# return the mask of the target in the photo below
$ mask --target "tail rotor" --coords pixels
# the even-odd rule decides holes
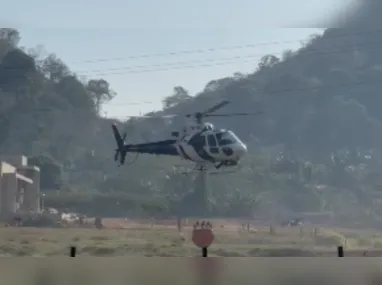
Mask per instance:
[[[114,123],[112,126],[114,136],[117,143],[117,148],[115,151],[114,160],[117,161],[118,161],[119,158],[119,165],[123,165],[124,164],[127,152],[126,153],[125,141],[127,134],[125,133],[121,136],[116,125]]]

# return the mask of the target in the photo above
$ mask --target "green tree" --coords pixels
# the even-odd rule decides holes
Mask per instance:
[[[54,83],[58,83],[62,78],[69,75],[70,73],[69,69],[62,60],[57,57],[56,55],[52,54],[51,54],[43,60],[42,63],[41,69],[43,73],[50,81]]]
[[[258,69],[261,70],[265,69],[266,68],[270,68],[274,66],[280,62],[280,59],[277,57],[273,55],[266,55],[262,57],[258,64]]]
[[[31,165],[39,166],[41,175],[40,182],[40,186],[43,191],[56,190],[60,189],[63,185],[63,173],[62,166],[50,156],[46,154],[41,155],[28,158],[28,163]]]
[[[168,108],[173,107],[192,98],[187,90],[180,86],[176,86],[173,90],[173,94],[163,99],[163,104],[164,108]]]
[[[95,103],[96,109],[97,114],[99,114],[101,110],[102,104],[103,104],[113,99],[116,95],[116,94],[112,89],[111,91],[110,85],[106,80],[102,79],[93,79],[88,82],[87,89],[90,93]]]
[[[15,29],[9,28],[0,28],[0,60],[11,50],[16,48],[17,47],[20,40],[20,36],[19,32]]]

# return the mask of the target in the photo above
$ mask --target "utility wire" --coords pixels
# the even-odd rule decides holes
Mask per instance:
[[[246,55],[244,56],[240,56],[230,57],[219,59],[209,59],[197,61],[185,62],[181,62],[165,64],[157,64],[153,65],[141,66],[130,67],[119,69],[109,69],[112,70],[119,70],[122,72],[108,73],[99,73],[98,76],[102,75],[123,74],[140,73],[161,71],[172,70],[177,70],[193,68],[202,67],[217,66],[230,64],[234,64],[242,60],[245,62],[254,62],[250,59],[261,56],[259,55]],[[381,40],[370,43],[366,43],[358,45],[349,46],[347,49],[342,48],[335,50],[331,48],[326,50],[316,50],[310,49],[300,53],[298,56],[306,56],[332,54],[340,53],[341,54],[353,51],[360,47],[367,48],[373,48],[377,47],[382,44]],[[114,105],[122,106],[133,105],[152,104],[157,102],[144,101],[146,102],[140,102],[120,103]],[[105,103],[106,106],[113,105],[113,103]],[[190,65],[193,63],[198,63],[202,63],[198,65]],[[157,69],[149,67],[164,67]],[[225,61],[219,62],[219,60],[227,60]],[[138,69],[145,67],[147,69]],[[180,66],[176,66],[177,63]],[[218,61],[215,63],[211,62]]]
[[[185,69],[199,67],[204,67],[220,65],[231,64],[244,60],[244,62],[249,62],[248,59],[261,58],[265,55],[256,54],[251,55],[244,55],[229,57],[191,61],[185,61],[146,65],[142,65],[118,68],[102,69],[86,70],[75,72],[76,74],[83,75],[102,76],[120,74],[143,73],[161,71]],[[382,41],[372,42],[358,45],[348,46],[347,48],[339,47],[336,49],[331,48],[322,50],[307,50],[298,54],[299,57],[304,56],[322,55],[343,54],[349,52],[354,51],[358,48],[374,48],[382,45]],[[11,67],[9,68],[4,68],[2,69],[11,71],[20,69],[17,67]],[[218,62],[215,64],[207,64],[210,62]],[[196,63],[200,63],[200,65],[193,65]],[[108,71],[117,71],[115,72],[106,72]],[[249,61],[253,63],[253,60]]]
[[[336,90],[347,87],[354,86],[370,85],[374,85],[381,84],[382,86],[382,81],[380,80],[360,80],[360,81],[349,83],[338,84],[334,84],[322,85],[314,87],[289,88],[272,90],[268,91],[264,91],[254,92],[254,95],[270,95],[284,93],[295,93],[303,91],[325,91]],[[139,119],[139,116],[117,116],[111,118],[119,118],[123,119],[123,118],[127,119],[133,117],[138,117]]]
[[[267,91],[262,90],[254,91],[254,95],[260,95],[260,96],[277,94],[286,93],[295,93],[303,91],[327,91],[340,89],[346,87],[355,86],[353,87],[367,85],[372,85],[382,84],[382,82],[379,78],[378,80],[360,80],[355,82],[339,84],[333,84],[321,85],[313,87],[290,88],[278,89],[271,90]],[[53,111],[55,112],[59,110],[55,109],[53,110],[49,108],[39,108],[33,109],[24,110],[25,113],[30,112],[48,112]],[[115,118],[128,118],[135,117],[139,118],[141,116],[116,116]],[[81,108],[71,108],[68,110],[76,110],[81,111]],[[66,111],[65,109],[60,111]],[[151,103],[156,103],[155,101]],[[144,120],[145,117],[142,116]]]
[[[113,75],[137,74],[142,73],[148,73],[164,71],[180,70],[191,69],[201,67],[211,67],[218,66],[235,64],[239,63],[254,63],[253,57],[254,59],[257,56],[250,55],[248,56],[239,56],[230,58],[226,58],[225,61],[221,61],[213,59],[211,59],[200,61],[199,60],[200,64],[193,64],[199,62],[188,62],[187,66],[185,61],[184,65],[168,64],[159,64],[155,65],[141,66],[142,67],[147,67],[146,69],[142,68],[142,69],[127,68],[120,71],[114,72],[103,72],[92,74],[90,75],[97,77]],[[340,49],[335,52],[329,52],[314,53],[323,55],[326,54],[332,54],[336,53],[341,54],[348,52],[344,49]],[[313,55],[313,53],[305,53],[304,56],[309,56]],[[354,47],[351,47],[349,51],[354,50]],[[217,61],[216,63],[212,63],[213,61]],[[161,67],[159,68],[151,68],[153,67]],[[373,48],[377,47],[374,44]],[[378,43],[381,45],[382,41]]]
[[[261,59],[265,54],[251,54],[249,55],[243,55],[227,57],[206,59],[200,60],[184,61],[165,63],[145,65],[140,65],[118,68],[88,70],[86,70],[75,72],[86,76],[87,73],[95,72],[95,75],[97,75],[124,74],[124,72],[132,72],[144,70],[151,70],[155,71],[158,69],[151,69],[157,67],[162,67],[181,66],[185,66],[196,63],[203,63],[219,61],[233,61],[245,59]],[[344,53],[353,51],[357,48],[370,48],[379,47],[382,45],[382,41],[377,41],[375,42],[367,43],[360,45],[356,45],[350,46],[344,49],[343,47],[339,47],[336,49],[331,48],[327,49],[313,50],[309,50],[299,55],[302,56],[323,55],[328,54]],[[114,72],[109,73],[109,71],[118,71]]]
[[[265,42],[254,44],[237,45],[231,46],[217,47],[202,49],[196,49],[179,51],[175,51],[163,53],[144,54],[140,55],[134,55],[125,57],[107,58],[102,58],[79,61],[72,62],[72,64],[85,63],[108,62],[109,61],[119,61],[129,59],[137,59],[158,57],[171,56],[183,55],[190,54],[195,54],[213,52],[227,50],[232,50],[250,48],[256,47],[277,45],[291,43],[301,42],[301,40],[288,40],[286,41],[279,41]],[[370,34],[377,34],[382,33],[382,29],[380,28],[361,32],[357,32],[345,33],[341,35],[331,36],[325,36],[324,41],[328,40],[337,39],[341,39],[352,36]]]
[[[382,84],[382,80],[362,80],[350,83],[338,84],[331,84],[312,87],[293,88],[277,89],[268,91],[264,91],[260,90],[258,92],[254,91],[254,95],[268,95],[284,93],[295,93],[303,91],[327,91],[341,89],[341,88],[353,86],[372,85]],[[53,110],[49,108],[38,108],[32,109],[24,110],[25,114],[29,113],[52,112],[58,113],[56,112],[60,110],[56,109]],[[104,117],[110,119],[123,120],[127,120],[133,118],[137,118],[141,117],[141,116],[115,116],[111,117]],[[72,108],[68,110],[74,112],[76,111],[82,112],[82,108]],[[159,117],[153,117],[159,119],[160,119],[160,115]],[[148,118],[143,116],[142,119]],[[62,111],[68,111],[66,110],[61,110]]]
[[[169,66],[173,65],[182,64],[188,64],[194,62],[201,62],[221,60],[250,57],[248,58],[261,58],[265,54],[250,54],[252,55],[237,56],[225,58],[217,59],[210,59],[198,61],[192,61],[158,64],[142,65],[117,68],[85,70],[76,71],[75,73],[82,73],[80,74],[107,71],[111,71],[130,70],[136,68],[159,67],[167,65]],[[306,55],[320,54],[324,52],[331,52],[333,45],[328,49],[315,49],[310,49],[306,50]],[[381,44],[381,41],[377,41],[375,42],[367,43],[360,45],[354,45],[348,47],[354,49],[354,48],[371,45],[376,45]],[[329,37],[324,40],[325,41],[330,39],[347,37],[357,35],[358,33],[351,33],[347,34]],[[188,53],[195,52],[199,52],[203,50],[192,50],[190,51],[178,52],[174,52],[163,54],[164,55],[171,55]],[[150,57],[154,57],[162,54],[154,54],[150,56],[149,55],[141,56],[136,56],[126,57],[129,58]],[[18,69],[22,69],[26,68],[22,66],[20,67],[6,67],[3,69],[9,70]],[[258,45],[263,45],[280,44],[284,42],[269,42],[267,43],[261,43]],[[221,49],[228,49],[229,47],[224,48],[218,48],[206,49],[206,51],[217,51]],[[109,61],[106,59],[101,59],[99,60],[93,60],[96,61]],[[382,33],[382,29],[374,32]],[[104,75],[112,74],[114,73],[101,73]],[[255,45],[246,45],[240,47],[251,46],[257,46]],[[343,46],[336,47],[342,50]],[[367,33],[360,33],[361,34],[369,34]],[[339,42],[341,44],[343,43]]]

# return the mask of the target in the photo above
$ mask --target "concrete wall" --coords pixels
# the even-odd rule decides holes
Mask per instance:
[[[12,173],[16,172],[16,167],[13,166],[5,162],[0,162],[0,173]]]
[[[20,167],[27,166],[28,164],[28,160],[26,156],[2,156],[1,155],[0,160],[6,162],[11,165],[17,168]]]
[[[19,211],[36,212],[40,212],[40,169],[37,167],[27,165],[27,158],[24,156],[0,156],[0,214],[3,217],[7,217],[13,213]],[[1,161],[1,160],[5,160],[7,162]]]
[[[26,177],[31,179],[33,183],[27,184],[26,184],[24,200],[25,204],[25,208],[29,210],[27,211],[39,212],[41,207],[40,206],[40,170],[38,167],[34,166],[30,166],[28,167],[24,167],[19,169],[19,172],[25,176]]]
[[[9,175],[15,175],[16,169],[16,168],[9,164],[4,162],[0,162],[0,214],[3,215],[7,210],[8,209],[6,204],[9,202],[9,196],[7,195],[7,191],[8,187],[12,187],[11,184],[13,183],[9,183]]]
[[[2,216],[6,217],[11,214],[16,212],[16,197],[17,183],[17,179],[15,173],[3,173],[1,180],[2,189],[1,194],[1,210],[0,212]]]

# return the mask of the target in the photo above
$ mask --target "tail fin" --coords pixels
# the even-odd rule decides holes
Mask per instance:
[[[113,123],[112,128],[115,139],[117,143],[117,147],[115,155],[115,161],[117,161],[119,157],[120,154],[120,165],[123,165],[125,160],[126,154],[125,146],[125,142],[124,141],[126,137],[126,133],[125,133],[122,138],[121,136],[116,125],[114,124]]]
[[[123,149],[124,145],[124,141],[120,134],[116,125],[114,124],[113,123],[112,127],[115,139],[117,143],[118,149]]]

